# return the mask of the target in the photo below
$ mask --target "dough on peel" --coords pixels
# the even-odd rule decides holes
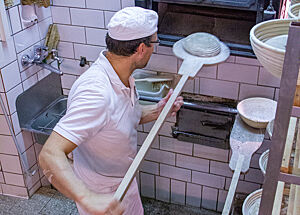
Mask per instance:
[[[210,57],[215,56],[219,54],[221,50],[220,43],[219,39],[213,35],[208,33],[204,33],[202,32],[200,33],[195,33],[190,35],[183,40],[183,48],[189,53],[196,56],[203,57]]]

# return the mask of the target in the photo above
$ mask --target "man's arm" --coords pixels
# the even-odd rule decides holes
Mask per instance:
[[[84,184],[74,173],[69,163],[66,155],[73,151],[77,146],[73,143],[55,132],[52,133],[43,147],[40,153],[39,158],[39,162],[42,169],[45,175],[52,184],[62,193],[66,196],[80,204],[84,209],[87,212],[91,214],[97,214],[101,215],[110,214],[122,214],[123,210],[120,205],[117,201],[113,199],[111,195],[103,194],[97,194],[89,190]]]
[[[173,92],[172,88],[168,93],[167,96],[160,100],[157,104],[153,105],[141,105],[142,107],[142,114],[140,122],[140,124],[142,124],[150,122],[156,120],[160,114],[166,104]],[[177,97],[174,103],[171,111],[169,116],[175,116],[177,111],[180,109],[183,104],[183,99],[180,95],[179,97]]]
[[[142,109],[142,114],[141,118],[140,123],[141,124],[147,123],[155,120],[158,118],[160,112],[159,111],[157,106],[159,105],[157,104],[153,105],[141,105]]]

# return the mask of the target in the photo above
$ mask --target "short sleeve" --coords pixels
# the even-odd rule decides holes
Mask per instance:
[[[97,134],[106,124],[108,120],[108,113],[107,109],[109,101],[109,97],[107,94],[107,90],[103,83],[96,81],[92,80],[88,80],[78,86],[71,97],[69,97],[67,112],[66,113],[57,124],[53,130],[58,133],[75,144],[78,145]]]

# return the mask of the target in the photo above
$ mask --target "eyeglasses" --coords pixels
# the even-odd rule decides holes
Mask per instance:
[[[158,46],[160,44],[160,40],[158,39],[155,41],[150,41],[150,43],[152,43],[156,46]]]
[[[150,41],[150,43],[159,44],[160,43],[160,39],[155,40],[157,41]]]

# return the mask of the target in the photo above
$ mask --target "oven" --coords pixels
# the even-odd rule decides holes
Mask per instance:
[[[262,21],[270,18],[264,11],[270,3],[269,0],[136,0],[136,5],[155,10],[159,14],[158,35],[162,45],[171,46],[177,41],[195,32],[205,32],[210,33],[218,37],[223,42],[227,44],[231,51],[231,54],[240,56],[255,57],[250,44],[249,35],[251,28],[256,24]],[[280,0],[271,1],[277,14],[276,15],[277,17],[280,6]]]
[[[237,113],[236,105],[237,107],[237,101],[235,100],[204,95],[197,95],[183,92],[181,95],[184,99],[184,103],[180,110],[177,113],[176,122],[174,126],[172,126],[172,136],[179,140],[212,147],[224,149],[230,149],[229,139]],[[151,102],[159,102],[160,98],[149,97],[141,95],[139,100]]]

